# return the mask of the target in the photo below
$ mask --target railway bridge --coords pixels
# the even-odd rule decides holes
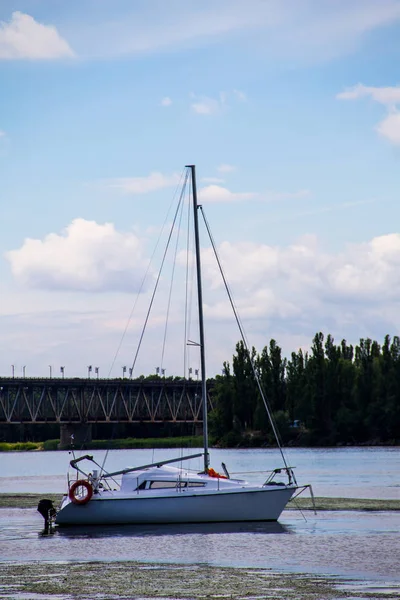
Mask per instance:
[[[0,378],[0,424],[60,424],[60,446],[64,447],[70,443],[72,433],[76,444],[91,441],[91,425],[95,423],[195,423],[202,427],[202,406],[201,381],[178,379],[173,380],[157,378],[153,380],[57,378]],[[207,400],[209,409],[212,409],[212,397],[209,392]]]

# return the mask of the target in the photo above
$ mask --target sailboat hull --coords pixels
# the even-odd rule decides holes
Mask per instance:
[[[205,494],[186,494],[178,491],[172,495],[149,498],[140,494],[128,497],[115,493],[110,493],[94,498],[84,505],[77,505],[67,500],[58,513],[56,519],[56,524],[61,526],[78,525],[152,524],[171,523],[200,523],[250,521],[276,521],[297,488],[293,486],[279,486],[228,491],[221,491]]]

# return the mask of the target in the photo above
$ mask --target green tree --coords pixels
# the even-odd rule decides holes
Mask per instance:
[[[210,415],[209,419],[210,423],[210,432],[218,438],[222,437],[233,430],[233,407],[234,385],[229,363],[224,362],[223,367],[223,375],[216,375],[213,391],[214,409]]]
[[[236,355],[234,355],[232,364],[234,377],[234,382],[233,386],[234,392],[233,398],[234,412],[234,416],[238,421],[242,430],[253,427],[253,419],[258,395],[256,382],[253,374],[252,361],[255,362],[256,354],[254,347],[252,348],[250,356],[242,340],[236,344]]]
[[[291,358],[287,363],[286,374],[286,392],[287,396],[286,400],[287,408],[289,415],[290,421],[299,420],[305,423],[309,414],[309,409],[306,382],[306,367],[308,355],[304,355],[301,349],[296,353],[292,351]]]
[[[281,348],[277,345],[275,340],[271,338],[269,347],[266,346],[259,357],[257,357],[256,363],[261,385],[271,413],[275,413],[279,411],[284,412],[286,407],[286,382],[285,378],[286,368],[286,359],[282,359],[282,353]],[[264,431],[270,428],[268,416],[263,400],[258,393],[258,398],[254,418],[255,427]]]

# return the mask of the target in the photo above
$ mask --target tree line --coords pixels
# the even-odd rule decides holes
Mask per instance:
[[[238,343],[231,364],[225,361],[222,375],[218,375],[213,382],[213,400],[214,408],[210,415],[210,432],[221,445],[232,445],[243,443],[273,442],[272,432],[266,411],[253,372],[254,368],[267,398],[270,409],[284,443],[307,445],[365,444],[370,443],[397,444],[400,438],[400,337],[386,335],[382,344],[369,338],[360,340],[356,347],[343,340],[336,345],[331,334],[325,338],[323,333],[316,333],[309,352],[292,352],[290,358],[283,357],[281,349],[274,339],[259,353],[253,348],[248,351],[242,341]]]

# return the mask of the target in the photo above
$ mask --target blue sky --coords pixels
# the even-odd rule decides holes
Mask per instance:
[[[84,375],[89,364],[98,365],[102,374],[108,374],[151,252],[184,164],[197,164],[199,191],[250,340],[260,350],[273,336],[286,352],[309,345],[316,330],[333,334],[337,341],[399,333],[400,247],[399,217],[400,105],[399,69],[400,49],[400,0],[206,0],[201,3],[190,0],[103,1],[3,0],[0,6],[0,373],[6,375],[25,366],[29,375],[43,375],[64,365],[67,374]],[[203,239],[209,374],[219,372],[223,360],[230,359],[238,336],[227,313],[209,256],[209,244]],[[156,314],[151,322],[150,341],[139,367],[140,372],[154,372],[154,344],[162,336],[161,317]],[[115,363],[114,373],[131,364],[140,318],[132,323]],[[180,364],[173,351],[165,365],[167,372],[179,374]]]

